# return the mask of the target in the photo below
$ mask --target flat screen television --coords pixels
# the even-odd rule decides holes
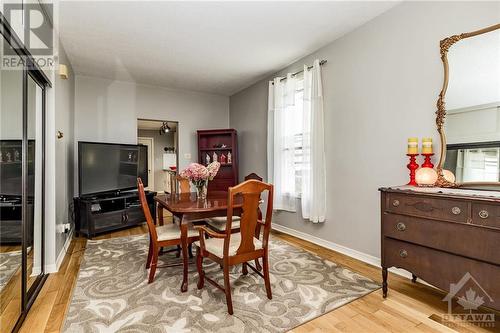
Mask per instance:
[[[148,184],[148,165],[147,146],[143,145],[118,144],[110,143],[85,142],[78,142],[78,149],[79,194],[81,196],[134,189],[137,187],[137,177],[140,177],[146,187]]]

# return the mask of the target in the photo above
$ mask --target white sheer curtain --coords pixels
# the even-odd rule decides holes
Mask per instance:
[[[303,143],[302,147],[303,153],[302,185],[301,188],[302,192],[301,201],[303,218],[309,220],[314,223],[324,222],[326,217],[326,169],[324,139],[324,119],[322,85],[321,70],[319,60],[315,60],[312,69],[308,71],[306,65],[304,67],[303,136]]]
[[[296,79],[289,73],[286,80],[282,81],[280,77],[269,82],[268,121],[268,180],[274,184],[274,209],[279,210],[296,211],[296,205],[295,173],[294,158],[294,138],[291,132],[295,120],[292,114],[295,103]]]
[[[323,110],[323,104],[320,63],[316,59],[311,70],[304,66],[303,82],[290,74],[282,81],[280,77],[269,82],[268,119],[268,180],[274,184],[274,209],[279,210],[296,211],[297,198],[301,197],[302,217],[316,223],[325,221],[326,209],[326,191]],[[303,90],[298,88],[298,83],[303,83]]]

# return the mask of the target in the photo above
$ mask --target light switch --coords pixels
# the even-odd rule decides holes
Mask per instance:
[[[185,152],[184,157],[186,160],[190,160],[191,158],[191,154],[190,153],[186,153]]]

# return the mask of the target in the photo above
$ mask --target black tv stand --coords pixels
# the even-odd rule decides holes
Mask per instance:
[[[136,226],[146,222],[139,200],[137,191],[128,191],[124,192],[118,191],[114,191],[108,193],[96,195],[79,197],[74,197],[75,217],[75,227],[77,235],[81,234],[90,239],[98,234]],[[157,192],[146,191],[146,197],[152,216],[155,216],[155,205],[153,199]]]
[[[22,227],[23,225],[22,210],[22,196],[18,195],[0,195],[0,241],[0,245],[20,245],[22,242],[23,231]],[[25,228],[27,228],[27,246],[31,246],[33,237],[32,233],[34,221],[33,216],[33,211],[34,207],[33,203],[33,199],[29,197],[27,201],[27,208],[25,220]]]

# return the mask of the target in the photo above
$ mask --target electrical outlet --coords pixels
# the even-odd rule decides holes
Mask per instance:
[[[191,153],[185,153],[184,156],[185,159],[187,160],[191,160]]]
[[[58,224],[56,228],[57,228],[57,232],[62,234],[63,233],[68,233],[70,231],[71,227],[72,226],[68,223],[63,223],[65,224]]]

